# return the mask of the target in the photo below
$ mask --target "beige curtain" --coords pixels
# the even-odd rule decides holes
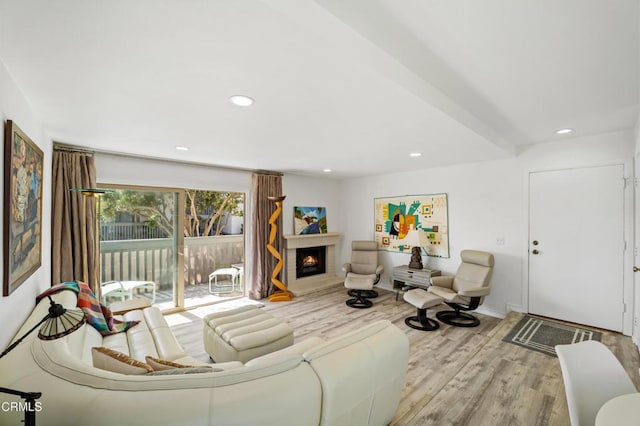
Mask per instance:
[[[100,298],[100,284],[99,273],[96,269],[99,261],[99,250],[96,245],[95,238],[95,211],[94,198],[85,199],[81,192],[71,190],[75,188],[96,188],[96,174],[94,157],[92,153],[75,151],[68,148],[54,146],[53,158],[52,243],[52,285],[66,281],[83,281],[90,285],[97,297]]]
[[[251,268],[251,276],[249,280],[249,298],[257,300],[267,297],[274,290],[271,281],[271,274],[278,261],[265,249],[269,239],[270,226],[268,221],[275,208],[275,203],[267,199],[268,196],[282,196],[282,175],[259,173],[254,173],[252,177],[252,208],[253,212],[251,242],[252,252],[250,260]],[[282,214],[277,221],[278,235],[274,244],[275,248],[282,254],[283,241],[282,234]]]

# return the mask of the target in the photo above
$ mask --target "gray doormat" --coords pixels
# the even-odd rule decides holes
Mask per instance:
[[[570,325],[542,319],[525,315],[512,329],[505,337],[503,341],[521,346],[556,357],[554,346],[560,344],[568,344],[575,343],[586,340],[601,340],[602,333]]]

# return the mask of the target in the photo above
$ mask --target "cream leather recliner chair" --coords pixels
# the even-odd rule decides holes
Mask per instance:
[[[437,319],[446,324],[462,327],[474,327],[479,325],[480,321],[472,315],[461,311],[471,311],[476,309],[483,303],[484,297],[490,293],[490,284],[493,271],[494,261],[494,255],[488,252],[473,250],[462,250],[461,255],[462,262],[454,276],[437,276],[431,278],[431,285],[427,291],[442,298],[446,304],[455,309],[436,312]]]
[[[352,241],[352,247],[351,262],[343,265],[343,271],[347,273],[344,284],[345,288],[349,289],[348,293],[352,298],[347,300],[346,304],[353,308],[368,308],[372,306],[372,302],[369,299],[377,297],[378,293],[372,287],[378,282],[383,271],[383,266],[378,264],[378,249],[376,241]]]

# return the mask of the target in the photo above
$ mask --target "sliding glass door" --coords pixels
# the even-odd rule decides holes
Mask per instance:
[[[153,304],[163,309],[172,309],[180,306],[180,256],[182,241],[179,210],[180,200],[180,192],[175,190],[143,189],[131,187],[110,187],[111,191],[104,195],[101,205],[101,276],[103,300],[106,304],[136,297],[145,297],[150,299]]]
[[[224,299],[244,296],[244,193],[187,189],[185,193],[184,270],[185,306],[189,307],[216,302]]]
[[[163,310],[171,310],[211,303],[244,295],[244,193],[182,189],[148,188],[128,186],[100,185],[113,190],[104,195],[101,205],[101,276],[103,299],[106,304],[137,297],[146,297]]]

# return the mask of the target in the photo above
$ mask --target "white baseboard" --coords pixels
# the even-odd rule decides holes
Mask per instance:
[[[486,315],[498,318],[504,319],[506,315],[504,312],[500,312],[487,308],[483,306],[480,306],[479,308],[474,311],[485,315]]]
[[[476,311],[476,312],[498,318],[504,319],[509,312],[513,311],[517,312],[526,313],[526,311],[519,305],[509,304],[505,304],[506,312],[500,312],[486,307],[482,304]]]
[[[520,305],[511,304],[507,303],[506,305],[506,309],[507,313],[513,311],[523,313],[527,313],[527,311]]]

